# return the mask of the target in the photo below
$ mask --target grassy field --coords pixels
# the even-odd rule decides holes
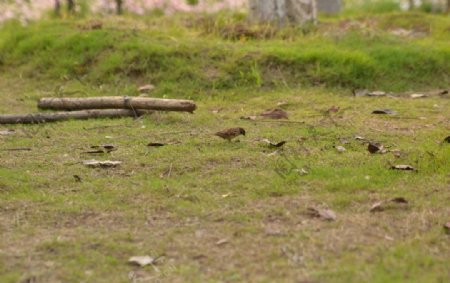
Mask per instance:
[[[442,142],[450,133],[450,94],[411,99],[409,93],[448,88],[450,83],[450,21],[448,17],[415,12],[324,18],[317,28],[274,30],[270,27],[246,25],[243,15],[189,16],[165,17],[157,15],[141,19],[121,18],[46,20],[24,27],[11,23],[0,29],[0,113],[26,113],[36,111],[36,99],[47,96],[138,95],[137,87],[151,82],[156,87],[150,96],[195,99],[199,108],[194,114],[157,113],[138,119],[71,121],[52,124],[1,126],[0,130],[12,129],[14,133],[0,136],[0,282],[449,282],[450,238],[442,227],[450,218],[450,145]],[[241,116],[252,116],[273,108],[283,108],[289,115],[289,120],[242,120]],[[244,127],[248,135],[230,143],[213,136],[216,131],[235,126]],[[81,161],[93,158],[123,161],[121,167],[106,169],[86,168]],[[162,256],[153,266],[137,267],[127,264],[128,258],[137,255]],[[365,143],[354,136],[382,143],[397,154],[370,154]],[[337,214],[336,222],[308,216],[308,207],[331,209]],[[354,97],[351,90],[362,88],[392,92],[395,96],[375,97]],[[92,145],[115,144],[117,150],[105,155],[86,155]],[[370,212],[375,202],[404,197],[409,204],[389,204],[383,211]],[[280,150],[272,149],[260,141],[261,137],[288,143]],[[408,164],[417,168],[416,172],[391,170],[390,165]],[[397,111],[398,115],[373,115],[372,110],[387,108]],[[147,147],[150,142],[168,143],[162,147]],[[336,146],[345,146],[346,152],[336,151]],[[338,112],[326,111],[333,107],[339,107]]]

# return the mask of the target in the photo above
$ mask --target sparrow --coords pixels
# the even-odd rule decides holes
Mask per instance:
[[[227,140],[230,141],[234,138],[242,134],[243,135],[245,136],[246,133],[244,129],[240,127],[236,128],[231,128],[220,131],[216,133],[215,134],[215,135]]]

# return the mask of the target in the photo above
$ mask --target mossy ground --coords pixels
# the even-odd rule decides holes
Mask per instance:
[[[441,226],[449,220],[450,145],[440,143],[449,133],[449,96],[435,96],[422,99],[380,97],[352,97],[351,89],[362,88],[401,92],[448,88],[450,79],[449,18],[419,13],[388,13],[370,17],[327,18],[318,28],[303,30],[288,28],[276,32],[269,27],[247,26],[241,15],[218,15],[214,17],[190,17],[102,18],[102,29],[91,29],[99,19],[49,20],[23,27],[12,24],[0,29],[0,113],[34,112],[37,98],[47,96],[137,95],[138,85],[152,83],[157,87],[151,96],[195,99],[199,107],[195,114],[158,113],[139,119],[72,121],[51,124],[2,126],[17,131],[12,135],[0,136],[0,229],[2,237],[0,249],[0,282],[14,282],[27,279],[45,282],[215,282],[219,281],[254,282],[445,282],[449,280],[449,238]],[[241,121],[240,116],[255,115],[274,107],[283,107],[290,115],[289,121]],[[363,143],[354,139],[356,134],[401,151],[401,156],[370,154]],[[243,126],[248,134],[237,142],[229,143],[213,136],[214,132],[232,126]],[[368,211],[374,202],[404,196],[409,205],[376,213]],[[310,206],[330,208],[336,212],[338,221],[328,222],[308,217],[304,212]],[[127,264],[128,257],[145,254],[164,257],[155,267],[137,268]],[[124,161],[118,169],[87,169],[80,161],[93,158]],[[119,149],[107,155],[93,157],[82,152],[102,143],[114,143]],[[287,140],[284,149],[276,154],[256,139]],[[390,171],[390,164],[409,164],[417,168],[417,172]],[[371,110],[393,108],[399,113],[393,116],[372,115]],[[146,147],[149,142],[174,143],[160,148]],[[410,31],[406,36],[392,35],[399,29]],[[331,106],[341,107],[337,113],[325,114]],[[343,145],[348,151],[336,152],[335,145]],[[7,151],[25,146],[31,151]],[[308,173],[302,177],[296,169],[305,169]]]

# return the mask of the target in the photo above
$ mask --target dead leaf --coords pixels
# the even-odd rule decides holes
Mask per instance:
[[[266,118],[275,119],[288,119],[288,115],[286,111],[276,108],[278,109],[271,109],[264,112],[259,115]]]
[[[0,131],[0,135],[11,135],[16,133],[16,131],[14,130],[9,129],[5,130],[2,130]]]
[[[301,176],[304,176],[310,173],[306,170],[302,168],[299,169],[294,169],[293,171],[297,173]]]
[[[390,167],[392,168],[390,169],[396,170],[411,171],[415,171],[417,170],[413,167],[409,165],[394,165]]]
[[[416,99],[419,98],[424,98],[428,97],[428,95],[420,93],[413,93],[415,94],[410,94],[410,98]]]
[[[389,201],[396,203],[402,203],[406,204],[409,202],[403,197],[397,197],[392,199]]]
[[[387,151],[384,151],[384,146],[380,143],[375,143],[369,142],[368,147],[368,151],[373,154],[376,153],[382,153]]]
[[[123,162],[119,161],[113,161],[107,160],[103,161],[91,160],[85,160],[84,162],[83,160],[83,165],[90,167],[95,167],[108,168],[120,166],[119,165]]]
[[[228,243],[229,242],[228,239],[222,239],[218,241],[217,240],[216,245],[220,246]]]
[[[116,150],[116,149],[115,145],[109,144],[103,144],[99,147],[101,147],[105,149],[110,151],[115,150]]]
[[[371,91],[373,92],[369,92],[368,91],[367,96],[378,97],[385,96],[387,95],[386,92],[382,91]]]
[[[384,238],[389,241],[393,241],[396,240],[392,237],[388,235],[384,235],[386,236]]]
[[[353,95],[357,97],[365,96],[378,97],[386,96],[387,94],[386,92],[382,91],[370,91],[366,89],[362,89],[360,90],[355,90],[353,91]]]
[[[286,145],[286,141],[282,141],[277,143],[271,142],[270,140],[266,139],[262,139],[261,141],[266,143],[271,147],[275,148],[279,148],[283,146],[285,143]]]
[[[155,89],[155,86],[151,84],[145,84],[147,85],[140,86],[138,89],[139,92],[142,93],[148,93]]]
[[[405,198],[401,197],[397,197],[386,201],[380,201],[373,204],[370,209],[370,212],[374,212],[385,211],[383,210],[390,208],[394,208],[389,206],[390,203],[402,205],[404,205],[408,204],[408,202]]]
[[[376,110],[372,111],[372,114],[380,114],[395,115],[397,114],[397,112],[393,110],[389,109],[378,109],[380,110]]]
[[[109,153],[118,149],[113,145],[111,144],[102,144],[104,145],[95,146],[91,146],[92,149],[97,149],[95,150],[84,152],[82,153],[92,154],[96,154]]]
[[[150,264],[153,264],[156,260],[155,258],[148,256],[134,256],[130,258],[129,257],[128,263],[135,265],[142,266],[140,267],[146,266]]]
[[[241,116],[240,119],[243,120],[249,120],[253,121],[257,119],[257,117],[255,116]]]
[[[319,209],[311,207],[308,207],[307,210],[307,214],[312,217],[320,218],[329,221],[335,221],[337,217],[334,211],[333,211],[329,209]]]
[[[103,154],[106,152],[102,150],[93,150],[91,151],[82,152],[82,153],[89,154]]]
[[[346,151],[345,147],[341,146],[334,146],[337,151],[341,153],[345,152]]]
[[[161,147],[166,145],[167,144],[156,142],[149,142],[151,143],[147,144],[147,146],[154,147]]]
[[[364,137],[356,135],[355,137],[354,135],[355,140],[365,141],[366,139]]]
[[[382,211],[382,205],[384,202],[385,201],[380,201],[375,203],[371,206],[370,211],[370,212],[381,211]]]

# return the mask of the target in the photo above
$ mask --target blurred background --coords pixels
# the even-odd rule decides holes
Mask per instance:
[[[226,10],[233,11],[246,12],[249,5],[249,0],[33,0],[0,0],[0,22],[4,22],[10,20],[17,20],[25,24],[30,21],[47,16],[55,15],[64,17],[68,14],[77,14],[81,16],[85,16],[89,14],[125,14],[134,15],[163,14],[172,14],[178,12],[205,13],[215,13]],[[363,0],[316,0],[317,12],[323,15],[349,14],[357,12],[375,13],[412,10],[415,9],[432,13],[441,13],[448,12],[450,0],[377,0],[373,1]],[[302,0],[306,3],[310,0]],[[261,3],[266,1],[255,1]]]

